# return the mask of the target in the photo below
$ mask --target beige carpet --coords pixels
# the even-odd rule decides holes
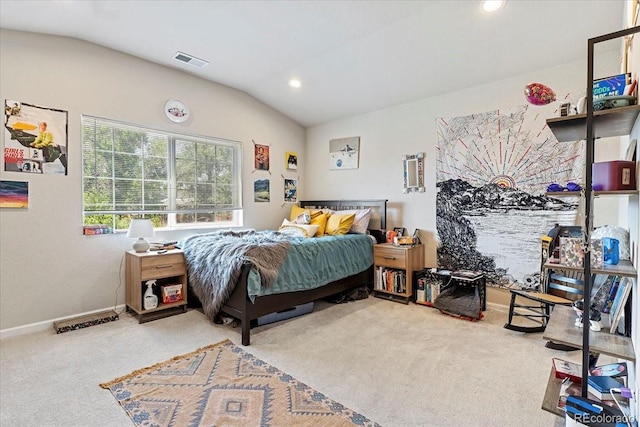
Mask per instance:
[[[263,427],[312,426],[318,427],[379,426],[378,424],[351,410],[238,347],[229,340],[221,342],[140,370],[100,385],[109,390],[127,413],[135,425],[163,427],[178,426],[202,427],[211,426]]]
[[[580,361],[580,352],[566,353],[545,348],[541,334],[523,334],[503,329],[508,314],[505,307],[490,305],[482,321],[469,322],[443,315],[431,308],[412,304],[406,305],[373,298],[342,304],[319,303],[311,314],[252,329],[251,346],[242,349],[385,427],[503,427],[560,427],[564,420],[540,409],[551,366],[553,356]],[[142,324],[128,314],[121,314],[120,320],[57,335],[53,330],[0,340],[0,425],[15,427],[31,426],[44,427],[132,427],[132,422],[111,394],[97,385],[125,374],[227,339],[239,346],[240,330],[213,324],[200,312],[193,311]]]

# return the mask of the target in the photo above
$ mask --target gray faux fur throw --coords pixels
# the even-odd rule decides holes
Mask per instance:
[[[182,247],[185,256],[188,272],[190,287],[202,304],[204,312],[212,321],[232,292],[240,275],[242,265],[248,261],[260,274],[262,287],[269,287],[277,277],[280,266],[284,263],[289,249],[291,245],[290,241],[291,237],[278,232],[269,230],[263,231],[247,230],[243,231],[223,230],[210,233],[191,236],[184,241]]]

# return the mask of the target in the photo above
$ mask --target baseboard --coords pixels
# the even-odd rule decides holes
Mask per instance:
[[[55,332],[54,327],[54,323],[61,322],[84,316],[89,316],[106,311],[112,310],[118,313],[124,310],[125,306],[124,304],[111,308],[105,308],[91,311],[70,316],[63,317],[11,328],[0,330],[0,340],[7,338],[48,330]]]

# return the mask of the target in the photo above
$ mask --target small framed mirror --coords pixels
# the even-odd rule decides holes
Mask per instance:
[[[403,155],[404,188],[403,193],[414,192],[425,192],[424,181],[424,153],[418,153],[413,155]]]

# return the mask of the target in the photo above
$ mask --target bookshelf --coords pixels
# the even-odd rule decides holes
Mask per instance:
[[[547,119],[547,124],[559,143],[585,140],[586,151],[585,162],[585,181],[583,191],[571,195],[584,197],[584,224],[582,228],[585,242],[590,242],[593,223],[592,213],[594,196],[605,195],[621,195],[629,197],[631,204],[638,204],[638,191],[592,191],[592,185],[594,156],[598,138],[630,135],[637,126],[640,109],[639,104],[594,112],[593,97],[587,96],[587,114],[551,118]],[[597,352],[627,360],[634,364],[636,359],[633,339],[604,331],[594,332],[588,326],[588,320],[583,328],[575,327],[575,314],[572,308],[563,306],[555,306],[542,338],[556,343],[565,344],[582,350],[582,397],[587,397],[587,378],[589,374],[589,362],[591,352]],[[603,274],[630,277],[635,281],[632,292],[637,299],[637,288],[638,273],[631,261],[623,261],[616,265],[607,265],[602,268],[592,268],[590,256],[584,256],[583,267],[575,268],[547,263],[544,268],[583,271],[584,283],[584,318],[589,320],[590,312],[592,279],[595,274]],[[594,58],[595,48],[598,43],[623,39],[640,31],[640,26],[627,29],[589,39],[587,43],[587,70],[586,93],[591,95],[594,79]],[[560,386],[552,368],[544,398],[542,408],[563,417],[565,413],[557,408]],[[629,209],[630,224],[638,224],[637,209]],[[629,384],[630,388],[634,391],[638,389],[637,384]],[[560,196],[560,192],[547,195]]]

